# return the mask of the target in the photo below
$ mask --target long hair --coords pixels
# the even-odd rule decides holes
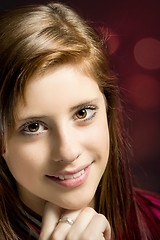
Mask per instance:
[[[127,145],[125,137],[123,133],[124,128],[121,119],[122,113],[119,100],[116,79],[111,69],[106,50],[102,42],[92,28],[73,11],[69,8],[61,4],[55,3],[51,3],[47,5],[35,5],[23,7],[7,11],[1,14],[0,19],[0,138],[0,146],[1,156],[5,150],[5,138],[6,134],[11,134],[15,123],[15,116],[14,112],[18,99],[24,96],[25,89],[28,82],[33,74],[38,73],[43,73],[50,68],[55,68],[60,65],[68,63],[78,65],[79,69],[95,79],[106,98],[107,102],[107,111],[110,139],[110,152],[107,166],[96,193],[96,210],[104,214],[109,221],[113,229],[118,240],[150,239],[151,233],[147,231],[147,226],[141,216],[139,207],[136,201],[132,186],[126,152]],[[6,239],[11,240],[23,239],[23,234],[17,226],[16,218],[24,222],[30,227],[26,217],[22,215],[21,211],[22,205],[17,192],[15,181],[6,164],[4,159],[1,157],[0,164],[0,231]]]

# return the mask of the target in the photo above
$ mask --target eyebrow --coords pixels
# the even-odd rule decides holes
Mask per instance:
[[[79,109],[84,107],[88,105],[92,105],[93,103],[93,105],[97,103],[99,99],[97,98],[95,99],[83,102],[77,105],[70,108],[70,110],[71,112]]]
[[[97,98],[95,99],[94,99],[87,101],[81,103],[70,108],[69,111],[72,112],[79,109],[84,108],[86,106],[91,105],[93,105],[91,104],[96,105],[96,103],[97,103],[99,99]],[[49,118],[45,115],[40,115],[34,116],[36,115],[32,116],[32,115],[25,118],[17,118],[17,122],[18,124],[22,122],[31,121],[36,121],[37,119],[40,120],[47,118]]]
[[[37,119],[40,120],[47,118],[47,116],[45,115],[39,115],[35,116],[29,116],[25,118],[18,118],[16,122],[18,124],[22,122],[32,121],[36,121]]]

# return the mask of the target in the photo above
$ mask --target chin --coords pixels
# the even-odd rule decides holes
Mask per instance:
[[[90,207],[94,208],[94,197],[92,196],[93,197],[86,198],[80,197],[82,198],[73,198],[69,200],[68,199],[62,200],[64,201],[58,204],[61,208],[69,210],[79,210],[86,207]]]

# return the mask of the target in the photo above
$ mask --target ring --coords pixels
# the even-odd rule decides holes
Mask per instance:
[[[75,221],[67,217],[62,217],[64,218],[60,218],[59,221],[59,222],[64,223],[68,223],[69,225],[73,225],[74,222]]]

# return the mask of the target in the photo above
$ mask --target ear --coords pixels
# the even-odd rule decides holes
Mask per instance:
[[[6,152],[2,154],[2,158],[6,161],[7,158],[6,153]]]
[[[2,144],[2,148],[1,153],[2,151],[2,156],[5,160],[7,156],[7,139],[5,138],[7,138],[4,134],[4,138]]]
[[[7,152],[7,147],[5,143],[4,146],[2,148],[2,158],[3,156],[4,160],[7,160],[7,154],[8,150]]]

